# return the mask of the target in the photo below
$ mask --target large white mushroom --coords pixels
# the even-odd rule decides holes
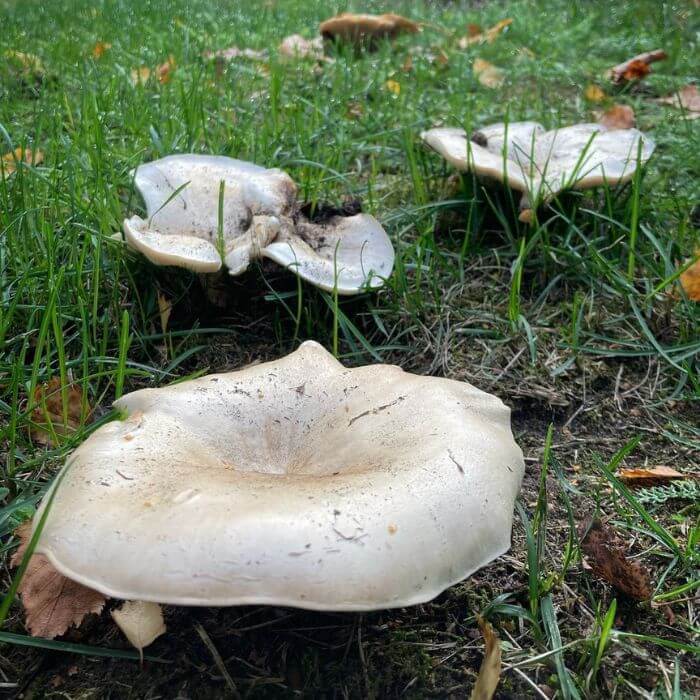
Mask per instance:
[[[476,131],[469,139],[462,128],[435,128],[422,133],[421,138],[456,168],[500,181],[523,194],[520,207],[522,220],[529,220],[532,207],[550,200],[563,190],[573,188],[581,190],[605,184],[614,185],[629,181],[639,167],[649,159],[655,147],[654,142],[636,129],[608,130],[598,124],[591,123],[579,124],[548,131],[539,123],[527,121],[495,124]]]
[[[290,269],[309,282],[323,289],[341,294],[355,294],[365,289],[381,286],[393,269],[394,252],[389,238],[377,220],[370,215],[336,216],[322,222],[314,222],[303,216],[296,200],[297,186],[285,172],[226,157],[187,154],[170,156],[137,167],[134,181],[146,204],[147,219],[135,216],[123,221],[126,242],[156,264],[184,267],[200,273],[216,273],[224,264],[232,276],[243,273],[253,259],[268,258]]]
[[[121,397],[114,405],[128,416],[99,428],[68,460],[37,547],[63,575],[114,598],[182,605],[218,606],[272,604],[322,610],[349,611],[398,607],[426,602],[509,549],[514,501],[524,472],[523,457],[511,434],[509,410],[499,399],[463,382],[409,374],[394,366],[378,365],[346,369],[316,342],[308,342],[283,359],[225,374],[214,374],[160,389],[145,389]]]

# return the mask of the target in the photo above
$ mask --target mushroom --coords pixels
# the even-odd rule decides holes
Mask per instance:
[[[124,221],[124,232],[127,243],[157,265],[172,265],[203,273],[217,273],[224,264],[232,276],[242,274],[254,259],[268,258],[294,271],[302,278],[323,289],[341,294],[355,294],[365,289],[380,287],[393,269],[394,251],[386,232],[374,217],[363,213],[348,217],[335,216],[322,223],[317,223],[302,215],[296,200],[297,186],[285,172],[226,157],[187,154],[170,156],[139,166],[134,177],[136,186],[146,203],[147,219],[134,216]]]
[[[420,25],[398,14],[388,13],[380,15],[365,14],[342,13],[322,22],[319,28],[321,36],[325,39],[346,41],[358,44],[368,43],[371,48],[378,39],[388,38],[392,39],[402,33],[416,33],[420,31]]]
[[[520,206],[522,221],[530,221],[533,207],[551,200],[561,191],[569,188],[582,189],[595,187],[606,183],[612,185],[624,183],[631,179],[638,168],[650,158],[655,146],[654,142],[636,129],[608,130],[601,125],[592,123],[579,124],[548,131],[539,123],[526,121],[495,124],[476,131],[468,140],[465,130],[457,128],[435,128],[422,133],[420,138],[458,169],[501,181],[523,194]]]
[[[36,547],[60,573],[106,595],[127,600],[178,605],[219,606],[270,604],[320,610],[350,611],[400,607],[425,602],[509,550],[514,501],[524,473],[523,457],[510,432],[510,411],[498,398],[459,381],[408,374],[396,366],[376,365],[347,369],[316,342],[307,342],[285,358],[232,372],[205,376],[160,389],[144,389],[122,396],[114,406],[128,417],[99,427],[68,459]],[[46,499],[33,521],[41,522]]]

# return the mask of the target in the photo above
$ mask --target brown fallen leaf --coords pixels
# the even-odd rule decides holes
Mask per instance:
[[[31,635],[51,639],[63,634],[72,626],[79,626],[86,615],[92,613],[100,613],[106,600],[104,595],[67,578],[58,572],[44,555],[35,553],[31,557],[18,589],[25,611],[25,624]],[[31,522],[26,522],[16,530],[15,534],[20,538],[20,545],[13,555],[10,563],[11,567],[19,566],[31,540],[32,528]]]
[[[680,283],[688,298],[696,302],[700,302],[700,249],[695,253],[698,255],[698,259],[680,275]]]
[[[605,92],[598,86],[594,84],[588,84],[584,91],[584,97],[587,101],[597,103],[604,102],[607,96]]]
[[[161,84],[165,84],[169,82],[176,67],[175,58],[170,54],[167,61],[160,65],[156,69],[156,77]]]
[[[479,25],[471,24],[468,25],[468,34],[457,42],[460,49],[465,49],[474,44],[489,43],[493,43],[496,39],[506,28],[512,24],[513,18],[506,18],[498,22],[487,30],[483,31]]]
[[[484,59],[476,58],[473,64],[473,73],[481,84],[487,87],[494,89],[502,86],[505,80],[505,74],[502,70]]]
[[[146,84],[153,74],[161,84],[165,84],[170,81],[171,76],[176,67],[175,59],[171,54],[167,61],[157,67],[152,71],[148,66],[142,66],[136,69],[131,69],[131,82],[135,85]]]
[[[639,80],[651,72],[650,64],[657,61],[665,59],[668,56],[664,50],[659,49],[640,54],[622,63],[615,66],[608,71],[608,76],[614,84],[618,84],[634,80]]]
[[[635,116],[634,111],[629,105],[620,105],[616,104],[599,116],[598,121],[602,126],[609,130],[629,129],[635,126]]]
[[[74,385],[68,386],[66,390],[66,410],[64,414],[63,395],[60,378],[56,377],[48,382],[36,387],[34,391],[33,401],[35,406],[31,416],[30,436],[35,443],[50,447],[56,447],[56,441],[75,433],[81,425],[83,412],[82,392]]]
[[[659,466],[650,468],[622,468],[617,471],[617,475],[623,482],[632,487],[638,486],[643,487],[667,483],[668,481],[686,478],[686,475],[666,466]]]
[[[318,36],[311,40],[306,39],[297,33],[284,38],[278,48],[278,52],[281,57],[288,59],[313,59],[319,61],[329,61],[330,59],[324,55],[323,37]]]
[[[695,119],[700,118],[700,92],[696,85],[689,84],[684,87],[675,94],[665,97],[657,99],[656,102],[662,104],[667,104],[678,108],[684,110],[684,117],[687,119]]]
[[[23,149],[20,146],[13,151],[5,154],[0,158],[1,163],[0,168],[3,174],[3,178],[7,178],[16,171],[18,164],[37,165],[42,164],[44,157],[43,152],[39,150]]]
[[[380,39],[392,39],[402,33],[416,33],[420,30],[420,26],[411,20],[400,15],[391,13],[379,15],[365,14],[342,13],[321,23],[319,28],[322,36],[326,39],[346,41],[356,44],[366,44],[370,46]]]
[[[594,519],[589,525],[585,524],[580,528],[581,550],[586,555],[589,564],[595,575],[615,588],[619,591],[636,600],[647,600],[651,597],[652,591],[649,574],[639,561],[628,559],[625,555],[625,544],[621,537],[611,526],[605,525],[598,519]]]
[[[473,700],[490,700],[493,696],[500,680],[501,666],[501,651],[499,638],[491,625],[480,616],[477,616],[477,621],[485,643],[485,655],[479,670],[478,676],[470,697]]]
[[[98,59],[102,57],[113,45],[110,43],[98,41],[94,46],[92,50],[92,55],[94,59]]]

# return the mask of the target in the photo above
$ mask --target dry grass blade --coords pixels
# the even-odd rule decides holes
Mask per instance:
[[[100,613],[106,600],[104,595],[67,578],[54,569],[46,557],[35,553],[31,559],[18,588],[25,611],[26,625],[31,635],[51,639],[63,634],[72,626],[78,626],[87,614]],[[16,532],[20,539],[20,545],[11,559],[10,566],[19,566],[31,539],[32,527],[31,522],[26,522]]]
[[[648,571],[637,561],[628,559],[625,555],[623,540],[613,528],[596,519],[587,526],[583,526],[580,531],[581,537],[581,547],[594,574],[621,592],[636,600],[648,600],[651,596],[652,590]]]
[[[493,26],[486,30],[482,30],[478,25],[472,24],[468,25],[468,31],[467,36],[463,37],[457,42],[460,49],[465,49],[474,44],[489,43],[493,43],[496,39],[506,28],[512,24],[513,18],[506,18],[498,22]]]
[[[621,481],[632,487],[644,487],[657,485],[666,483],[673,480],[677,480],[687,478],[686,475],[671,468],[666,466],[652,467],[654,468],[624,469],[618,469],[617,474]]]
[[[477,619],[485,644],[485,653],[475,685],[470,696],[471,700],[490,700],[493,696],[500,680],[501,666],[501,651],[499,638],[492,626],[478,615]]]

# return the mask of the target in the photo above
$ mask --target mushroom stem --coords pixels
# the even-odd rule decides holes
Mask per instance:
[[[225,270],[222,269],[217,272],[211,273],[198,273],[197,277],[209,303],[218,308],[225,308],[230,300],[231,290],[228,280],[229,276]]]

